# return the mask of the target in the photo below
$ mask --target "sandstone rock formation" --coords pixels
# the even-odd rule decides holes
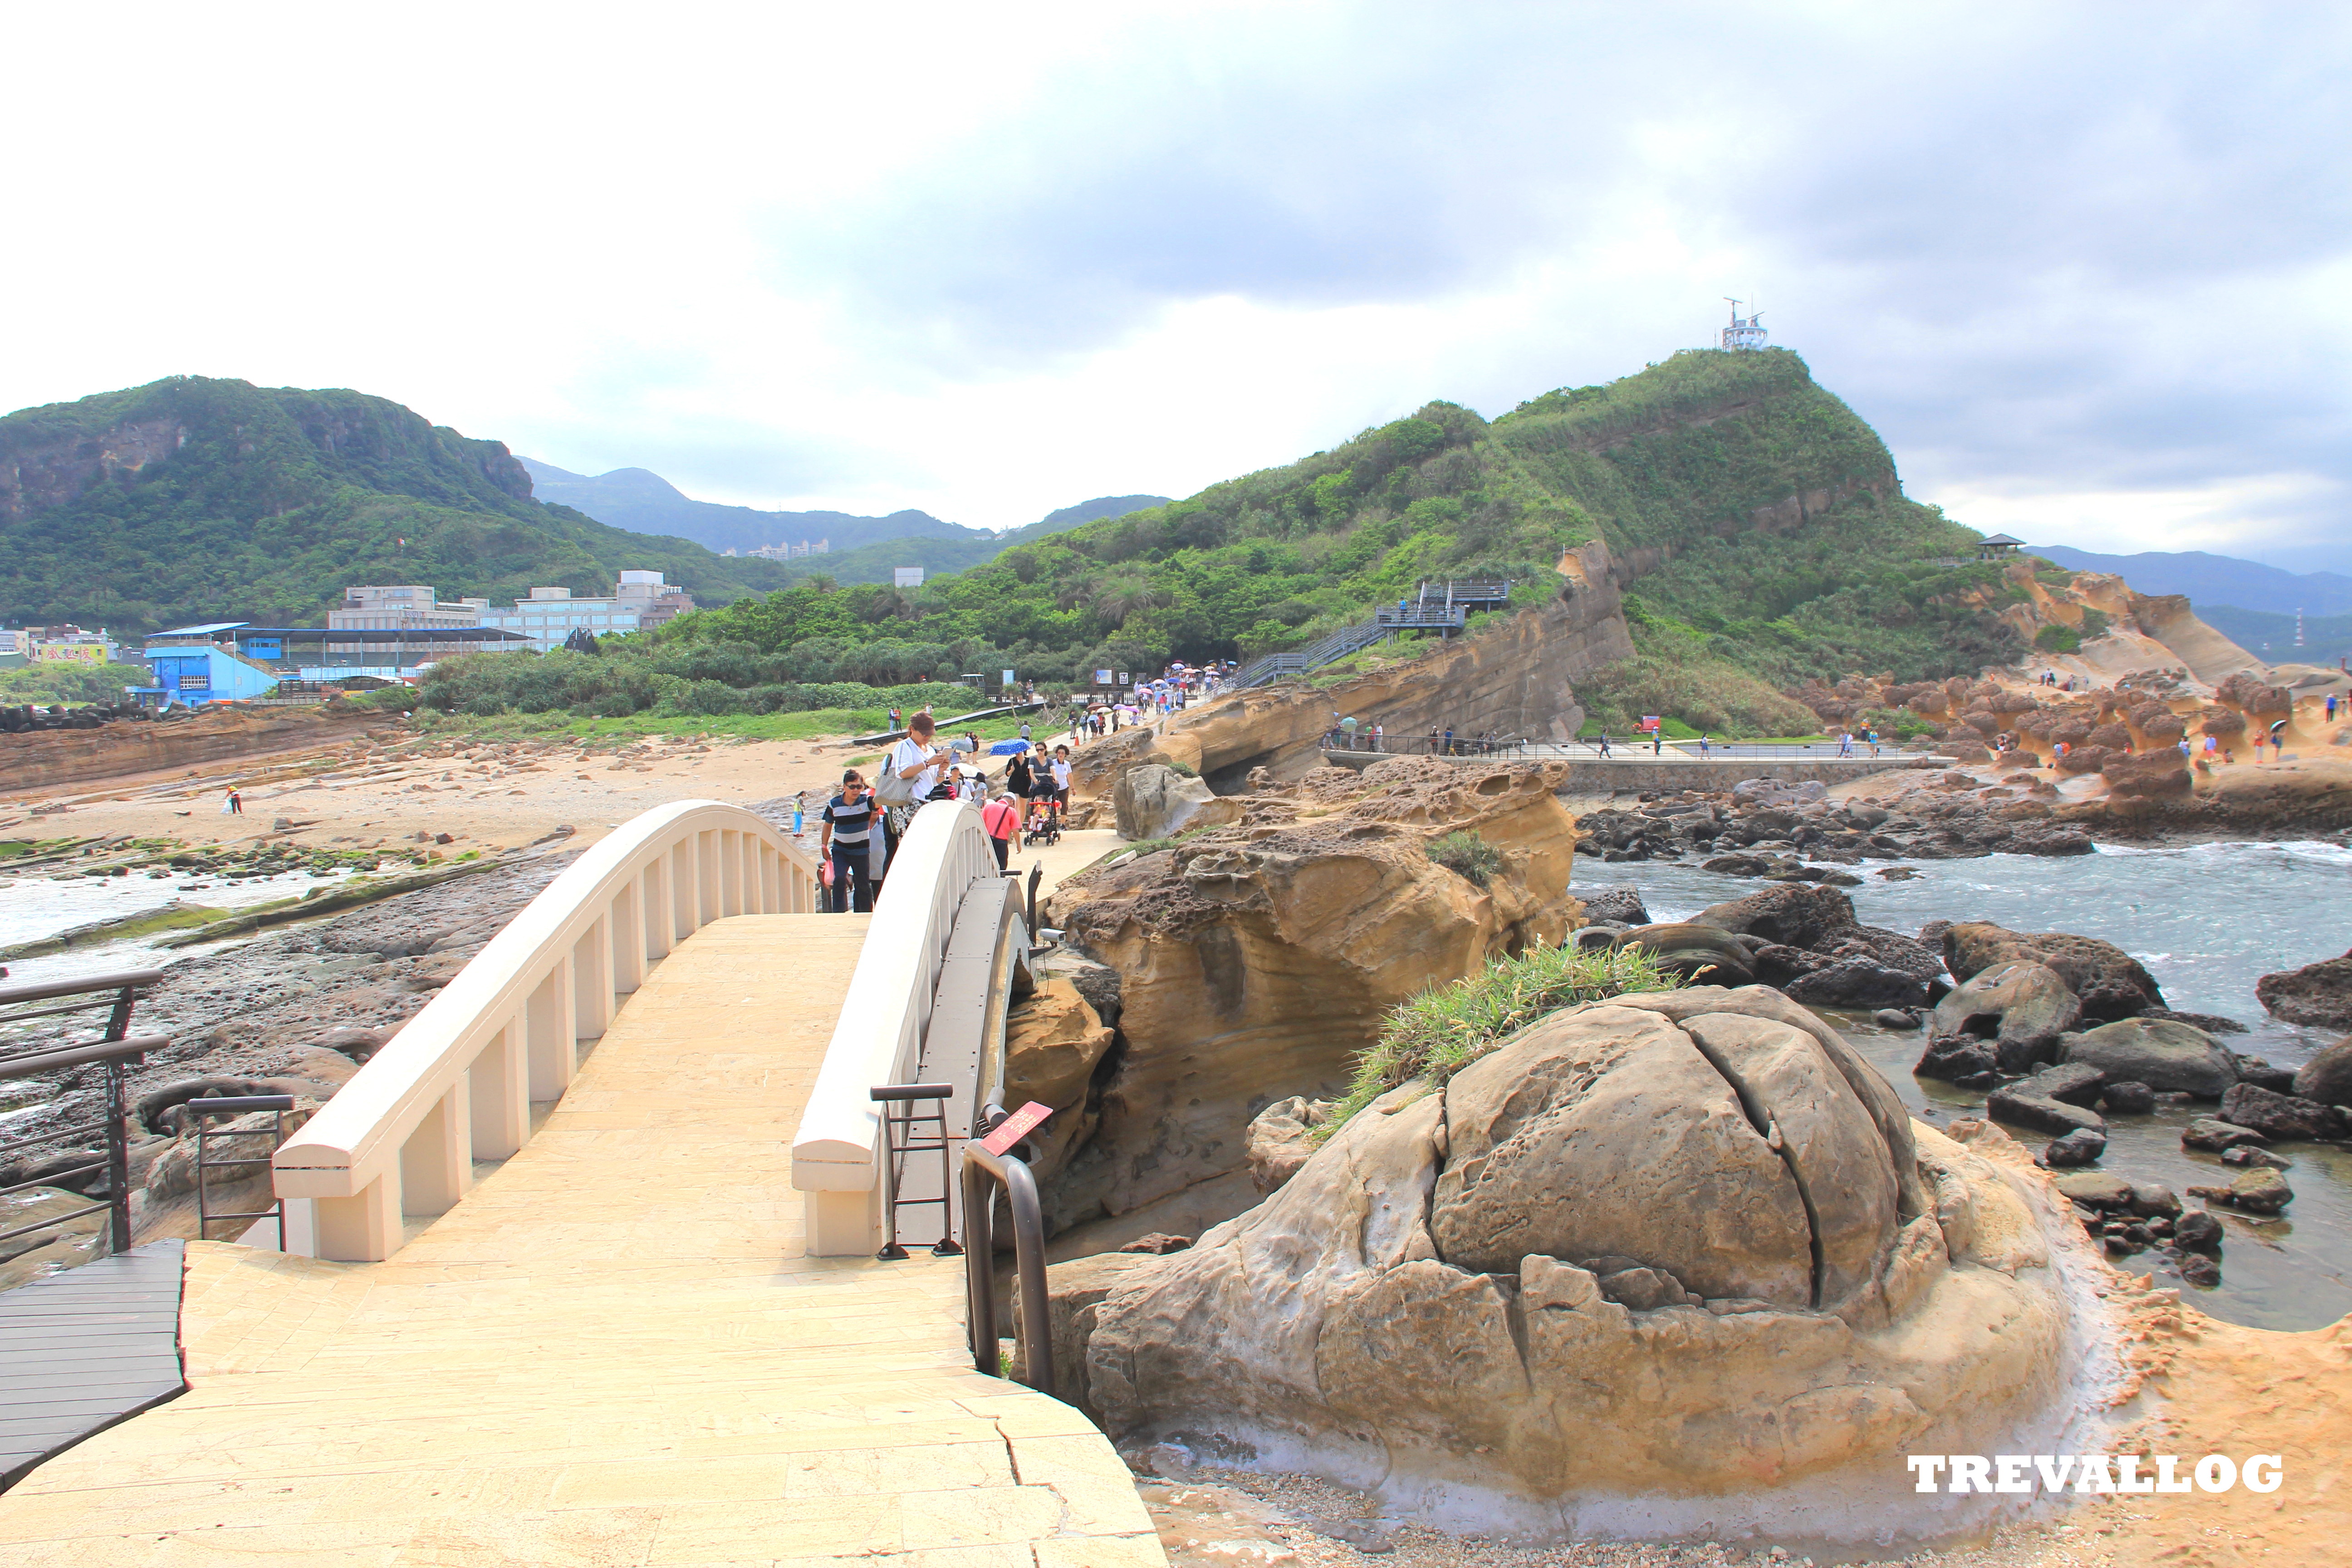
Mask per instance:
[[[1202,780],[1161,764],[1149,763],[1131,768],[1119,775],[1112,790],[1117,831],[1130,841],[1167,838],[1193,825],[1234,820],[1240,809],[1220,801]]]
[[[1993,1055],[1990,1066],[2000,1072],[2021,1073],[2037,1064],[2055,1061],[2058,1038],[2079,1019],[2080,1006],[2060,975],[2043,964],[2021,961],[1999,964],[1971,975],[1937,1005],[1930,1024],[1930,1058],[1937,1058],[1938,1043],[1963,1037],[1990,1040]],[[1965,1075],[1938,1071],[1930,1076],[1957,1077]]]
[[[1892,1090],[1822,1022],[1769,990],[1702,987],[1593,1005],[1543,1019],[1440,1087],[1408,1084],[1356,1115],[1267,1201],[1175,1256],[1124,1265],[1056,1302],[1056,1338],[1084,1357],[1063,1384],[1126,1447],[1171,1439],[1244,1465],[1305,1470],[1376,1491],[1390,1508],[1544,1533],[1731,1534],[1804,1517],[1813,1536],[1906,1527],[1909,1479],[1889,1457],[1906,1451],[2007,1452],[2063,1415],[2072,1332],[2034,1182],[1906,1120]],[[1986,1147],[2014,1148],[1979,1126]]]
[[[1108,1246],[1148,1229],[1192,1234],[1255,1202],[1245,1129],[1265,1105],[1293,1095],[1331,1095],[1344,1084],[1351,1057],[1372,1043],[1389,1009],[1427,985],[1465,976],[1497,955],[1564,939],[1578,912],[1568,893],[1575,824],[1552,790],[1553,772],[1527,764],[1482,773],[1431,759],[1395,759],[1360,773],[1326,769],[1286,789],[1244,798],[1246,820],[1063,884],[1045,917],[1072,945],[1119,971],[1124,1054],[1100,1093],[1101,1126],[1045,1196],[1055,1229],[1114,1218]],[[1426,843],[1456,829],[1476,833],[1501,852],[1503,865],[1484,888],[1429,859]]]
[[[1041,1145],[1031,1168],[1040,1181],[1049,1180],[1066,1162],[1069,1152],[1093,1131],[1094,1118],[1087,1102],[1091,1077],[1115,1037],[1070,979],[1044,978],[1031,995],[1016,1002],[1007,1014],[1005,1048],[1005,1105],[1013,1109],[1033,1100],[1052,1107],[1056,1113],[1045,1131],[1032,1142]]]
[[[2296,1071],[2293,1083],[2294,1093],[2299,1097],[2339,1107],[2352,1107],[2352,1038],[2344,1039],[2326,1047]]]

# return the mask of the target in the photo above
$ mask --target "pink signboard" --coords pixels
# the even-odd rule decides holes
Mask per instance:
[[[1012,1114],[982,1142],[982,1147],[992,1155],[1003,1156],[1052,1115],[1052,1108],[1032,1100]]]

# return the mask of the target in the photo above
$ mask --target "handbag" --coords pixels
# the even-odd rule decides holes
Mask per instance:
[[[901,776],[895,746],[881,766],[872,792],[876,799],[886,807],[900,806],[913,804],[915,780]]]

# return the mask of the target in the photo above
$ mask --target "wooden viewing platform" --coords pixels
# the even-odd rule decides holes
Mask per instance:
[[[973,1372],[963,1342],[961,1263],[919,1251],[902,1263],[804,1256],[803,1195],[790,1187],[791,1141],[872,917],[763,913],[719,919],[683,940],[625,1001],[537,1134],[385,1262],[338,1264],[226,1244],[189,1243],[182,1331],[190,1392],[69,1448],[0,1497],[0,1556],[13,1563],[123,1567],[270,1560],[335,1564],[892,1564],[901,1568],[1123,1568],[1165,1562],[1128,1470],[1084,1416],[1045,1395]]]

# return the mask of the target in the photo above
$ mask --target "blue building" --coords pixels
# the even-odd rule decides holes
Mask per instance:
[[[155,685],[131,689],[143,704],[157,706],[257,699],[269,695],[281,680],[331,683],[362,676],[391,682],[414,676],[431,663],[459,653],[516,651],[534,647],[530,637],[500,628],[440,626],[374,628],[255,626],[248,623],[217,623],[158,632],[145,638],[145,658],[155,677]]]

